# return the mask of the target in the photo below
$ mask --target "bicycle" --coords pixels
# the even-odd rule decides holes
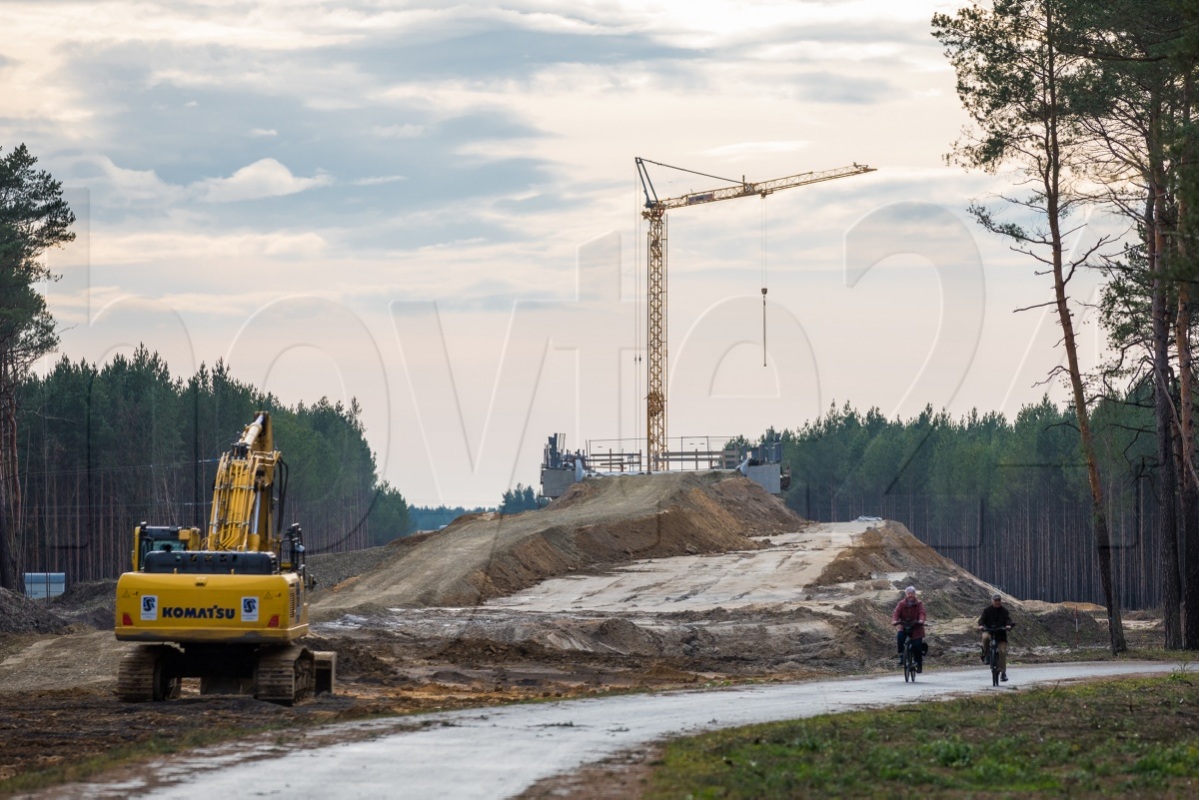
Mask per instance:
[[[917,646],[923,647],[923,639],[914,639],[911,635],[911,631],[918,626],[908,623],[904,623],[904,630],[907,635],[905,639],[903,651],[901,655],[901,663],[904,673],[905,682],[915,682],[916,676],[921,670],[922,658],[917,655],[915,650]]]
[[[986,658],[986,663],[991,668],[992,681],[992,685],[997,687],[1000,681],[1001,671],[1000,665],[999,642],[995,634],[1001,632],[1005,632],[1011,628],[1009,627],[985,627],[983,630],[990,635],[990,644]]]

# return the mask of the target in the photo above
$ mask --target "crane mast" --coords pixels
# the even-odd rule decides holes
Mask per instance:
[[[667,440],[667,319],[667,224],[666,215],[668,210],[755,195],[763,197],[778,191],[871,172],[875,169],[860,164],[817,172],[808,172],[761,182],[729,181],[732,185],[711,190],[689,193],[674,198],[658,199],[648,172],[647,163],[674,169],[678,168],[637,157],[635,161],[646,198],[642,215],[648,222],[647,245],[647,429],[647,459],[650,471],[668,469],[666,446]]]

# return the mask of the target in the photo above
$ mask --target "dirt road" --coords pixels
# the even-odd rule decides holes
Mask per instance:
[[[148,762],[137,772],[154,778],[127,778],[119,782],[58,787],[54,798],[101,798],[136,797],[193,800],[247,795],[324,799],[335,786],[337,796],[365,799],[394,797],[475,799],[506,798],[522,793],[537,782],[666,737],[702,731],[877,706],[944,699],[969,693],[1016,690],[1021,686],[1096,677],[1169,672],[1178,665],[1150,662],[1041,665],[1012,671],[1013,682],[993,690],[986,669],[929,671],[915,684],[904,684],[900,675],[718,690],[602,698],[427,715],[401,723],[385,721],[340,724],[323,735],[358,740],[312,748],[312,741],[287,744],[268,741]]]

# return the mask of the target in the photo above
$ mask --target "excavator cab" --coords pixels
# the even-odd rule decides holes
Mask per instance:
[[[276,559],[273,553],[251,552],[193,552],[165,550],[147,552],[142,572],[149,574],[252,575],[272,575],[277,573]]]
[[[164,552],[169,553],[199,549],[200,533],[197,528],[182,528],[178,526],[151,526],[144,522],[137,527],[135,536],[136,546],[133,556],[133,571],[143,571],[147,556],[152,553]]]

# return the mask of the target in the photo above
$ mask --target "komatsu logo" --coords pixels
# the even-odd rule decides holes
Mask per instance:
[[[225,608],[214,605],[206,608],[188,607],[162,607],[161,611],[163,619],[234,619],[237,611],[233,608]]]

